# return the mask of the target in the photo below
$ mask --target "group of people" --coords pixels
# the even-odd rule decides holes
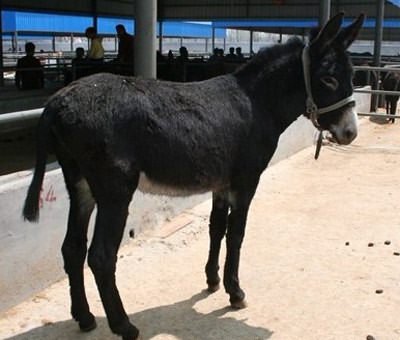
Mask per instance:
[[[123,63],[128,63],[132,64],[134,55],[134,37],[128,33],[125,28],[123,24],[118,24],[115,28],[119,40],[118,47],[118,53],[116,61]],[[95,27],[88,27],[85,32],[86,37],[90,40],[90,47],[87,53],[87,58],[89,61],[98,62],[104,60],[104,49],[102,45],[102,37],[98,35]]]
[[[102,38],[97,32],[96,27],[88,27],[85,31],[85,35],[89,40],[89,48],[85,56],[85,50],[81,47],[76,48],[75,52],[75,56],[72,61],[72,70],[65,71],[65,82],[66,84],[73,80],[95,72],[98,65],[103,65],[105,51],[102,42]],[[28,42],[25,46],[26,56],[18,60],[16,70],[16,77],[15,79],[17,88],[24,90],[39,89],[44,87],[44,79],[43,68],[39,59],[34,56],[35,50],[35,46],[32,42]],[[110,63],[123,67],[124,64],[130,71],[134,62],[134,37],[128,33],[123,24],[119,24],[115,27],[118,38],[118,56]],[[219,48],[215,48],[212,55],[209,59],[210,62],[226,62],[230,63],[239,62],[243,62],[245,59],[242,53],[241,47],[231,47],[228,54],[224,55],[224,50]],[[162,62],[167,60],[171,63],[182,65],[189,61],[189,54],[187,48],[182,46],[179,51],[179,56],[175,59],[171,50],[169,51],[168,58],[164,58],[160,52],[157,53],[157,61]]]
[[[244,55],[243,55],[241,47],[236,47],[236,50],[234,47],[230,47],[229,50],[229,54],[225,55],[224,54],[224,50],[219,48],[215,48],[213,51],[213,54],[209,59],[210,62],[216,62],[220,61],[227,62],[243,62],[245,59]]]
[[[39,89],[44,87],[44,78],[43,67],[39,59],[34,56],[35,52],[35,44],[28,41],[25,45],[25,56],[18,60],[16,67],[16,71],[15,84],[18,89],[25,90]],[[90,40],[89,48],[85,57],[85,51],[82,47],[78,47],[75,51],[75,56],[72,61],[73,68],[80,69],[81,76],[87,73],[83,70],[103,63],[105,50],[102,44],[102,37],[98,35],[95,27],[88,27],[85,31],[85,35]],[[123,25],[118,24],[115,29],[119,40],[118,49],[118,54],[115,62],[126,64],[133,64],[134,50],[134,37],[128,33]],[[72,73],[66,73],[66,83],[73,79]]]

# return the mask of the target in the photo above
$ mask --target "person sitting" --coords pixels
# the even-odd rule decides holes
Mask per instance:
[[[237,55],[235,55],[235,49],[234,47],[230,47],[229,52],[229,54],[225,56],[225,61],[228,62],[233,62],[237,61]]]
[[[219,50],[218,48],[214,48],[213,53],[210,57],[209,60],[209,62],[216,62],[221,61],[221,59],[219,55]]]
[[[91,62],[102,62],[104,57],[104,49],[102,45],[102,39],[99,35],[98,37],[97,31],[95,27],[88,27],[85,32],[86,37],[90,40],[90,47],[87,54],[87,59]]]
[[[35,50],[35,45],[31,42],[27,42],[25,45],[26,56],[25,56],[18,60],[16,68],[16,75],[15,80],[17,88],[24,90],[39,89],[44,87],[44,77],[43,68],[39,60],[34,56]]]
[[[115,27],[116,29],[117,35],[119,40],[118,47],[118,51],[117,60],[122,63],[124,63],[133,64],[134,60],[134,37],[126,32],[124,25],[120,24],[119,24]]]
[[[189,54],[187,48],[185,46],[181,46],[179,50],[179,55],[176,59],[177,64],[179,64],[181,65],[189,61]]]
[[[243,54],[242,51],[241,47],[237,47],[236,50],[237,61],[243,62],[245,59]]]
[[[80,47],[77,47],[75,51],[75,58],[72,59],[72,63],[73,79],[75,80],[85,76],[87,70],[85,68],[86,59],[85,58],[85,52],[84,48]]]

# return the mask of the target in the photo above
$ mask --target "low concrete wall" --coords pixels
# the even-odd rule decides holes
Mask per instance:
[[[63,265],[60,250],[66,229],[66,225],[68,210],[68,197],[64,187],[61,171],[53,166],[53,170],[49,170],[45,177],[41,199],[41,218],[38,224],[25,223],[21,216],[21,212],[27,189],[31,179],[31,170],[0,177],[0,311],[8,308],[63,277]],[[141,233],[145,230],[154,229],[163,224],[166,220],[195,205],[209,198],[210,194],[181,198],[174,198],[159,196],[144,195],[137,191],[130,207],[130,214],[125,235],[126,241],[129,229],[134,228],[136,234]],[[297,121],[292,124],[280,138],[279,145],[271,162],[273,164],[285,158],[314,143],[316,131],[310,122],[301,116]],[[359,105],[369,105],[369,95],[357,95]]]

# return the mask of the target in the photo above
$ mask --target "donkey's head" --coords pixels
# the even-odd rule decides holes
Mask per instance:
[[[349,144],[356,138],[358,127],[357,116],[354,108],[355,104],[352,98],[353,90],[352,82],[353,72],[351,61],[346,51],[357,36],[364,20],[364,15],[360,15],[351,25],[341,29],[343,18],[343,12],[334,17],[317,33],[315,37],[311,37],[309,45],[304,48],[302,57],[307,96],[307,116],[311,119],[315,126],[321,130],[328,130],[332,135],[334,140],[340,144]]]

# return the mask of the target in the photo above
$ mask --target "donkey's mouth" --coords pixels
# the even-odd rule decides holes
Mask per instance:
[[[329,131],[328,135],[326,137],[328,141],[341,145],[347,145],[351,143],[357,136],[357,131],[355,130],[349,130],[351,129],[347,130],[342,133],[338,133],[337,131],[333,130],[334,131]]]
[[[330,132],[328,132],[328,135],[327,133],[326,138],[329,142],[337,144],[340,144],[334,134]]]

